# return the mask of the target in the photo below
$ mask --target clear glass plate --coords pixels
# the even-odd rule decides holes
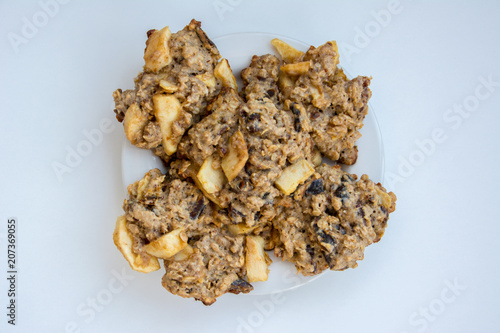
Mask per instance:
[[[242,86],[240,75],[241,70],[248,66],[253,55],[276,54],[270,42],[273,38],[279,38],[298,49],[305,51],[309,48],[308,44],[283,36],[266,33],[255,33],[251,32],[225,35],[213,40],[222,56],[228,60],[238,82],[238,87]],[[359,152],[357,163],[352,166],[342,166],[343,170],[359,175],[366,174],[375,182],[382,182],[384,171],[384,158],[382,138],[373,108],[369,104],[369,112],[364,121],[364,126],[361,131],[363,136],[357,143]],[[288,262],[284,262],[269,253],[273,263],[270,267],[269,281],[253,283],[254,289],[250,294],[261,295],[280,292],[296,288],[312,281],[321,276],[305,277],[297,273],[294,265]],[[165,171],[162,161],[150,151],[137,148],[132,145],[124,138],[122,150],[122,177],[125,189],[130,184],[142,178],[148,170],[155,168]],[[348,70],[344,68],[346,75],[350,77]],[[342,54],[339,59],[342,65]],[[334,164],[330,161],[325,159],[327,163]]]

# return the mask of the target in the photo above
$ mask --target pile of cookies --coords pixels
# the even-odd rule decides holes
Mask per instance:
[[[128,186],[128,196],[123,205],[125,214],[117,219],[113,240],[134,270],[146,273],[160,269],[159,259],[163,260],[165,271],[161,284],[171,293],[184,297],[192,297],[208,306],[224,293],[249,293],[253,288],[250,283],[267,280],[271,261],[266,251],[273,250],[276,256],[295,264],[297,271],[307,276],[318,274],[328,269],[339,270],[356,267],[366,247],[382,238],[390,214],[395,208],[396,196],[364,175],[360,179],[336,166],[322,163],[324,157],[342,164],[353,165],[357,158],[356,141],[368,110],[370,77],[359,77],[349,80],[338,65],[339,57],[336,42],[329,42],[302,52],[278,39],[271,41],[279,55],[254,56],[248,67],[241,72],[243,87],[239,90],[227,59],[222,59],[216,47],[201,28],[201,23],[193,20],[183,30],[172,34],[168,28],[147,31],[144,69],[135,80],[135,89],[114,92],[116,118],[123,123],[126,136],[134,146],[150,150],[166,164],[167,173],[152,169],[140,180]]]

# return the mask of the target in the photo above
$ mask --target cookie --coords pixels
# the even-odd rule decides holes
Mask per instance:
[[[366,247],[380,240],[384,233],[390,213],[395,209],[396,196],[364,175],[360,179],[336,166],[322,164],[323,156],[344,164],[355,164],[357,157],[356,141],[368,110],[370,78],[362,76],[349,80],[338,66],[338,51],[334,41],[302,52],[277,39],[272,41],[282,59],[272,55],[253,56],[250,65],[241,72],[243,83],[240,93],[227,60],[221,59],[216,47],[201,29],[199,22],[194,20],[181,31],[171,34],[168,28],[148,31],[144,69],[136,79],[135,89],[123,91],[119,89],[114,93],[117,119],[123,121],[126,137],[137,147],[149,149],[162,158],[167,169],[164,175],[156,168],[128,187],[128,197],[123,203],[124,215],[118,218],[113,238],[115,243],[133,269],[146,273],[160,269],[162,261],[165,268],[162,284],[166,290],[181,297],[194,298],[209,306],[225,293],[247,293],[253,290],[252,283],[267,280],[271,261],[265,250],[273,250],[276,256],[295,264],[297,271],[306,276],[318,274],[326,270],[343,270],[356,267]]]
[[[126,229],[132,241],[131,250],[135,255],[142,257],[141,263],[149,262],[153,258],[163,259],[166,271],[161,284],[171,293],[184,297],[192,297],[208,305],[212,304],[216,298],[227,292],[236,293],[247,293],[253,289],[252,285],[247,281],[245,255],[246,240],[244,235],[231,234],[227,229],[220,227],[220,223],[213,217],[213,205],[194,184],[176,177],[178,170],[172,169],[166,176],[157,169],[153,169],[146,174],[144,178],[128,187],[129,198],[125,200],[123,207]]]
[[[220,209],[221,215],[220,220],[228,224],[243,224],[250,228],[265,228],[275,215],[274,199],[282,195],[275,183],[284,169],[300,160],[307,160],[310,165],[314,157],[313,143],[306,128],[297,127],[296,115],[291,111],[282,109],[269,95],[269,90],[277,88],[277,75],[280,61],[274,56],[267,55],[260,57],[254,57],[250,66],[241,73],[244,78],[243,96],[245,100],[239,97],[233,89],[224,89],[209,107],[209,114],[189,130],[179,144],[178,157],[190,161],[196,171],[185,175],[194,179],[200,178],[201,170],[207,170],[207,179],[222,179],[219,184],[200,185],[204,191]],[[232,148],[240,155],[234,164],[241,162],[239,168],[224,168]],[[239,146],[230,143],[241,142]],[[207,168],[202,167],[208,164]]]
[[[339,59],[337,46],[335,42],[328,42],[317,48],[312,47],[305,53],[295,58],[281,67],[279,83],[282,100],[302,106],[306,110],[311,126],[311,136],[316,146],[323,155],[334,161],[349,165],[355,164],[357,157],[357,148],[355,143],[361,136],[359,131],[363,125],[363,121],[368,111],[368,101],[371,96],[371,92],[369,88],[370,78],[362,76],[349,80],[338,66]]]
[[[296,190],[293,196],[285,197],[280,203],[281,211],[273,222],[274,228],[278,231],[279,239],[274,250],[277,256],[294,263],[298,271],[305,275],[315,275],[327,269],[336,270],[343,270],[357,267],[357,261],[363,259],[363,253],[366,246],[379,241],[384,233],[390,213],[395,210],[396,197],[392,192],[388,192],[379,184],[375,184],[365,174],[358,181],[356,176],[342,171],[339,166],[331,166],[324,164],[316,168],[316,173]]]
[[[169,292],[182,297],[191,297],[201,301],[206,305],[212,305],[218,297],[228,292],[233,293],[247,293],[254,289],[251,284],[240,277],[245,269],[244,236],[235,236],[225,235],[215,228],[204,234],[200,235],[198,239],[192,241],[187,255],[181,253],[165,261],[165,273],[162,279],[162,284]]]
[[[149,30],[144,57],[145,63],[143,71],[135,78],[135,88],[123,91],[119,89],[114,92],[116,118],[123,123],[126,136],[131,143],[139,148],[150,149],[157,155],[167,162],[176,151],[179,142],[186,130],[207,113],[207,106],[218,94],[222,86],[228,84],[219,73],[222,67],[227,66],[227,59],[219,61],[220,55],[216,47],[201,28],[201,22],[193,20],[183,30],[172,34],[168,27],[158,30]]]

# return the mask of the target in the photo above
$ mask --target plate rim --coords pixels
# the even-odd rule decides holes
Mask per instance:
[[[218,48],[217,43],[228,38],[234,38],[243,39],[245,37],[255,38],[259,36],[272,39],[277,38],[297,44],[308,48],[313,45],[285,35],[265,32],[235,32],[233,33],[224,34],[211,39],[215,43]],[[324,275],[329,270],[326,270],[319,274],[312,276],[304,276],[299,273],[295,271],[291,271],[292,274],[296,273],[299,278],[307,280],[298,282],[297,282],[290,286],[286,286],[283,288],[278,288],[274,290],[254,290],[248,295],[261,296],[279,293],[293,290],[311,282],[314,281]],[[381,182],[384,182],[385,170],[385,153],[382,135],[376,114],[373,110],[372,104],[368,102],[368,111],[373,118],[376,129],[376,135],[377,139],[380,143],[380,150],[379,161],[382,174],[378,175]],[[131,148],[134,149],[147,151],[154,159],[159,159],[151,151],[139,148],[132,145],[124,135],[123,137],[121,162],[122,172],[122,179],[123,185],[126,191],[128,185],[125,181],[125,175],[124,158],[126,150]],[[271,250],[266,252],[273,254],[273,263],[282,263],[294,265],[293,263],[284,261],[279,258],[274,256],[274,252]],[[339,65],[345,72],[349,79],[353,78],[349,71],[342,66]],[[265,283],[268,281],[263,281],[258,284],[254,283],[254,288]],[[251,58],[255,53],[250,53],[247,55]],[[274,265],[270,265],[271,272]],[[164,172],[164,166],[160,169]],[[278,55],[275,50],[274,55]]]

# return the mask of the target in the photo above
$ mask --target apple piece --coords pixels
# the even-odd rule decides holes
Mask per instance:
[[[247,161],[249,156],[247,146],[242,133],[238,130],[235,134],[233,134],[229,141],[229,145],[227,154],[223,157],[221,165],[224,172],[228,180],[228,181],[232,181],[239,173],[244,167]]]
[[[113,239],[115,244],[127,261],[132,269],[143,273],[147,273],[161,269],[157,258],[146,253],[141,254],[137,254],[132,251],[133,239],[127,227],[128,222],[124,216],[118,217],[113,235]]]
[[[299,76],[308,72],[308,71],[311,67],[311,62],[309,61],[303,61],[305,62],[294,63],[288,64],[281,66],[280,70],[285,73],[292,76]]]
[[[245,261],[246,259],[245,265],[247,272],[247,276],[248,282],[266,281],[268,278],[269,270],[268,266],[272,261],[264,250],[264,244],[265,242],[263,238],[259,236],[246,236]]]
[[[236,224],[233,224],[228,226],[228,229],[230,233],[234,236],[251,233],[257,226],[257,225],[250,227],[248,226],[244,223],[240,223]]]
[[[293,193],[298,186],[306,180],[312,175],[313,175],[315,170],[313,165],[305,159],[301,158],[295,163],[287,167],[283,170],[281,174],[275,182],[275,185],[286,195]]]
[[[237,83],[229,64],[227,60],[228,59],[222,59],[216,66],[214,70],[214,74],[217,79],[220,80],[223,86],[232,88],[237,91]]]
[[[275,48],[281,57],[285,62],[291,63],[295,62],[299,59],[305,54],[301,51],[296,49],[290,45],[283,41],[277,38],[276,38],[271,41],[271,43]]]
[[[171,37],[171,33],[168,26],[160,30],[154,30],[149,36],[146,42],[146,48],[144,54],[145,66],[144,66],[146,70],[156,73],[160,71],[164,67],[168,65],[172,60],[170,49],[168,44]]]
[[[147,253],[155,257],[166,259],[168,259],[176,254],[183,249],[188,245],[187,241],[187,237],[182,228],[180,228],[172,231],[147,244],[144,248]]]
[[[198,172],[197,177],[202,187],[207,193],[212,194],[220,191],[226,182],[226,178],[222,169],[215,169],[213,165],[214,160],[212,156],[209,156],[203,163]]]
[[[172,155],[177,151],[177,147],[182,136],[174,137],[172,128],[176,120],[180,118],[182,110],[179,100],[174,95],[157,94],[153,96],[153,105],[155,116],[159,124],[162,136],[163,147],[167,155]]]
[[[148,116],[146,112],[143,112],[137,103],[133,103],[133,104],[129,106],[125,115],[123,123],[125,134],[128,140],[134,145],[140,142],[142,136],[143,128],[147,125],[148,121]]]

